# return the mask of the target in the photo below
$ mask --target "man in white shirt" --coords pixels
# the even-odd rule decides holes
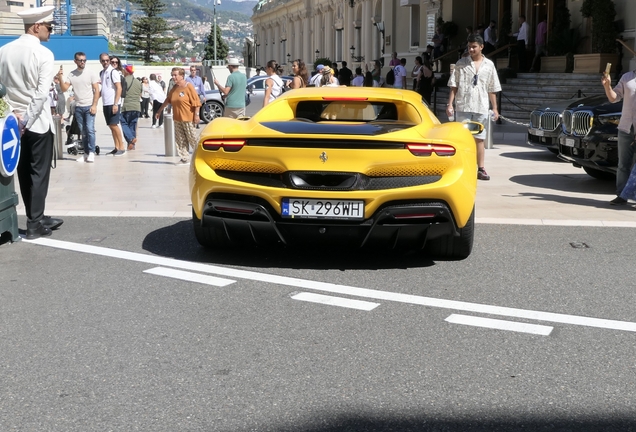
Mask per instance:
[[[529,46],[529,27],[526,21],[525,15],[519,16],[520,28],[518,32],[512,35],[517,37],[517,45],[518,67],[519,71],[523,72],[527,71],[526,47]]]
[[[448,84],[450,91],[446,113],[450,117],[454,115],[456,121],[472,120],[484,124],[484,131],[474,136],[477,148],[477,160],[478,172],[477,176],[479,180],[489,180],[490,177],[485,170],[484,164],[485,160],[485,149],[484,142],[488,121],[489,101],[492,106],[493,120],[497,120],[499,116],[497,106],[496,93],[502,90],[494,63],[481,54],[485,43],[481,36],[472,34],[467,38],[467,46],[469,55],[460,59],[456,64],[453,72],[449,78]],[[453,107],[453,102],[456,102],[456,113]]]
[[[78,162],[84,162],[93,163],[95,158],[95,119],[98,101],[100,96],[100,80],[98,74],[91,70],[86,69],[86,54],[82,52],[76,52],[74,56],[74,61],[77,66],[75,70],[71,71],[65,79],[63,76],[63,71],[61,67],[57,76],[60,80],[60,88],[65,93],[72,85],[75,99],[75,110],[73,114],[80,130],[84,150],[84,154],[78,158]]]
[[[321,64],[317,65],[317,66],[315,75],[310,79],[309,84],[316,87],[320,87],[322,78],[322,71],[324,67],[325,66]]]
[[[407,74],[405,66],[406,64],[406,58],[400,59],[400,64],[394,66],[393,70],[395,79],[394,84],[394,88],[406,89],[406,76]]]
[[[486,55],[495,50],[496,48],[497,40],[496,31],[497,33],[496,26],[496,21],[491,20],[489,26],[485,29],[484,36],[484,40],[485,44],[483,52]]]
[[[364,82],[364,74],[363,76],[361,67],[356,67],[355,72],[356,74],[352,81],[352,86],[361,87],[363,86]]]
[[[104,117],[113,137],[115,149],[109,153],[118,156],[126,154],[122,134],[119,128],[120,118],[120,114],[119,107],[122,102],[121,97],[122,87],[121,85],[122,77],[120,72],[112,67],[110,56],[106,53],[102,53],[99,58],[104,70],[100,71],[101,85],[101,93]]]
[[[54,54],[40,43],[49,41],[54,20],[53,15],[54,6],[46,6],[26,10],[18,13],[24,24],[25,34],[0,48],[0,76],[6,88],[6,100],[11,107],[19,122],[21,138],[21,153],[16,170],[27,218],[26,239],[35,239],[52,234],[51,230],[59,227],[64,220],[44,216],[45,203],[48,190],[53,152],[55,130],[48,100],[49,87],[54,77]]]

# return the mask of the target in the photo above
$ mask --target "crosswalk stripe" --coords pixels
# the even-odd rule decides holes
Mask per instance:
[[[368,311],[375,309],[375,308],[381,304],[370,302],[350,299],[344,298],[311,293],[302,292],[291,297],[292,299],[328,305]]]
[[[235,283],[235,280],[226,279],[213,276],[205,275],[173,269],[161,267],[156,267],[143,271],[145,273],[193,282],[222,287]]]

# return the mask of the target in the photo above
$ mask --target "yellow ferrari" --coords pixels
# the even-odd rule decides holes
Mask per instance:
[[[423,249],[432,256],[462,260],[471,254],[474,235],[474,207],[477,179],[476,146],[468,126],[460,123],[441,124],[416,92],[396,89],[344,87],[320,87],[288,91],[248,119],[216,118],[203,130],[192,159],[190,178],[194,230],[198,242],[205,247],[217,248],[235,244],[275,244],[311,246],[321,244],[410,249]]]

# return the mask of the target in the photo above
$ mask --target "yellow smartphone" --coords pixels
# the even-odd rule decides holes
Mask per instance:
[[[612,64],[611,63],[607,63],[606,66],[605,73],[604,71],[605,76],[609,77],[610,75],[611,68]]]

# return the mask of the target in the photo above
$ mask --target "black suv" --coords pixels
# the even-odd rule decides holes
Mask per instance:
[[[571,163],[576,167],[582,167],[586,173],[595,178],[602,179],[611,179],[615,177],[618,159],[617,152],[618,121],[622,111],[622,102],[610,103],[605,95],[588,98],[583,106],[567,109],[562,113],[562,133],[559,139],[559,157]]]
[[[544,147],[557,155],[559,151],[559,135],[561,134],[562,112],[567,109],[577,106],[582,99],[559,101],[548,106],[540,107],[533,110],[530,115],[530,121],[527,133],[527,143],[530,145]]]

